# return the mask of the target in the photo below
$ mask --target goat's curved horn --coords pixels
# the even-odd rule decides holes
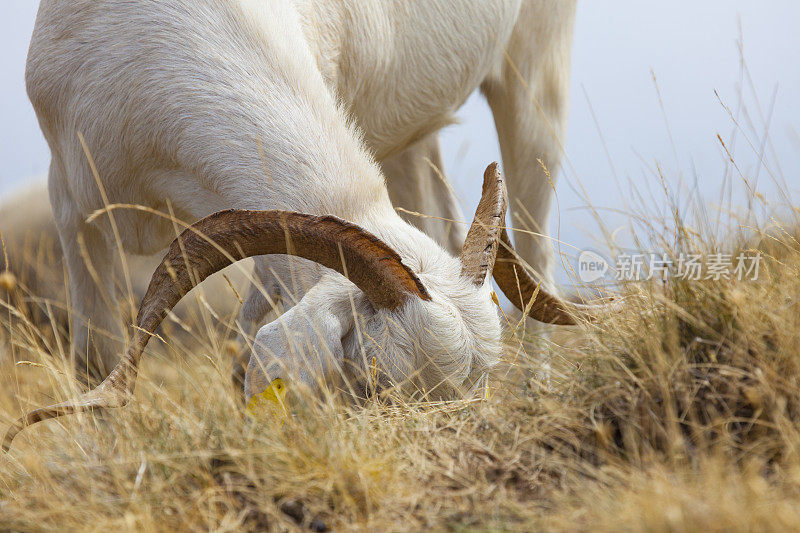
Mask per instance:
[[[472,224],[466,237],[460,256],[462,263],[462,275],[473,281],[475,285],[482,286],[492,274],[500,243],[500,237],[504,227],[507,204],[507,196],[505,184],[498,163],[494,162],[488,166],[484,174],[481,198]]]
[[[35,410],[18,420],[7,432],[2,444],[3,451],[8,451],[15,436],[25,427],[43,420],[99,408],[119,407],[127,403],[133,392],[142,353],[152,335],[170,310],[195,286],[212,274],[237,261],[248,257],[271,254],[291,254],[311,260],[344,274],[360,288],[376,308],[396,309],[412,296],[430,301],[428,292],[413,272],[403,264],[398,254],[381,240],[357,226],[331,216],[315,216],[291,212],[230,210],[216,213],[201,220],[184,231],[171,245],[167,254],[152,276],[150,284],[140,306],[131,343],[123,357],[106,379],[96,388],[72,400]]]
[[[610,310],[608,304],[582,304],[566,301],[551,294],[537,283],[520,264],[504,226],[507,203],[506,187],[497,162],[489,165],[485,171],[481,199],[461,252],[462,273],[479,286],[483,285],[491,273],[502,292],[522,311],[530,304],[529,316],[538,321],[560,325],[575,325],[578,317],[590,320],[601,312]]]
[[[587,304],[570,302],[551,294],[532,278],[521,265],[517,258],[516,253],[504,228],[500,236],[501,244],[493,274],[498,286],[514,305],[523,311],[530,304],[528,316],[540,322],[562,325],[574,325],[578,323],[577,319],[593,320],[601,313],[616,309],[615,305],[622,302]]]

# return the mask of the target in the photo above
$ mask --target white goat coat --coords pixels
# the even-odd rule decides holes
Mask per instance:
[[[443,351],[489,363],[500,333],[485,288],[466,299],[437,290],[461,282],[440,277],[458,278],[457,261],[394,213],[379,164],[408,151],[430,148],[431,135],[451,121],[454,111],[481,85],[495,116],[513,208],[524,205],[527,225],[544,232],[551,194],[539,160],[555,174],[566,119],[569,55],[575,1],[551,0],[428,0],[344,2],[329,0],[42,0],[29,54],[26,76],[28,92],[53,154],[48,186],[69,271],[76,316],[92,317],[92,324],[113,335],[93,339],[99,356],[108,366],[118,352],[112,337],[121,331],[110,309],[115,291],[116,242],[132,254],[160,251],[176,234],[172,221],[139,211],[120,209],[87,225],[86,218],[106,203],[132,203],[171,213],[188,222],[225,208],[278,209],[339,216],[372,231],[396,249],[415,271],[428,262],[434,275],[419,274],[432,292],[444,294],[463,316],[483,317],[489,344],[476,355],[473,342],[465,353],[463,338]],[[547,275],[550,253],[546,240],[518,239],[517,248],[534,268]],[[77,350],[85,350],[88,340],[85,327],[74,326]],[[98,172],[95,176],[79,137],[83,137]],[[402,188],[403,175],[388,176],[393,189]],[[87,268],[80,250],[87,251],[93,265]]]

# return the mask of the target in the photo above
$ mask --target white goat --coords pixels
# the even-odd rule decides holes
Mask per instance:
[[[381,372],[377,385],[401,384],[430,396],[451,396],[475,383],[496,362],[501,328],[489,281],[499,252],[495,280],[514,303],[542,322],[573,323],[572,315],[588,311],[552,298],[518,267],[504,230],[505,185],[495,164],[486,169],[482,202],[458,259],[395,213],[377,160],[387,161],[408,149],[425,149],[474,89],[481,86],[494,114],[511,191],[530,213],[539,230],[545,230],[551,189],[537,159],[556,172],[566,114],[570,45],[575,3],[567,0],[404,1],[274,0],[42,0],[30,50],[26,75],[28,91],[52,151],[49,188],[70,277],[73,306],[101,329],[120,332],[109,307],[114,295],[115,241],[134,254],[160,250],[174,234],[174,222],[140,211],[118,210],[87,224],[87,216],[107,203],[135,203],[199,222],[174,242],[144,297],[128,351],[103,384],[78,399],[31,412],[8,432],[5,448],[23,425],[87,408],[123,405],[133,389],[141,351],[167,311],[203,277],[244,256],[291,253],[348,276],[322,269],[318,282],[281,319],[260,328],[247,372],[246,396],[255,398],[279,379],[291,377],[312,386],[336,368],[368,382],[373,361]],[[523,257],[539,271],[547,274],[550,254],[544,241],[517,238]],[[297,335],[314,339],[312,354],[302,363],[296,358]],[[101,360],[110,365],[115,348],[103,341],[95,343]],[[77,349],[83,351],[89,342],[84,328],[75,327]],[[389,177],[392,189],[416,186],[400,175]],[[93,264],[87,268],[77,245],[80,236]],[[258,305],[250,301],[244,306],[257,316]]]

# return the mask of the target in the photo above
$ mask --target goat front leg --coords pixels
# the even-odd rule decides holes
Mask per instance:
[[[119,264],[114,247],[108,242],[97,228],[86,223],[67,198],[59,197],[58,203],[53,205],[60,240],[69,277],[70,299],[70,325],[73,342],[70,356],[73,360],[79,378],[88,382],[102,379],[114,368],[125,347],[124,331],[121,323],[115,283]]]
[[[504,172],[510,196],[509,208],[516,250],[534,271],[534,275],[555,293],[553,278],[553,245],[548,235],[548,224],[556,176],[561,162],[568,116],[569,80],[572,39],[576,3],[572,0],[546,0],[524,3],[505,54],[501,55],[503,64],[481,85],[493,114],[500,144]],[[536,375],[542,383],[548,382],[550,362],[545,356]],[[531,330],[545,339],[551,328],[536,323]]]

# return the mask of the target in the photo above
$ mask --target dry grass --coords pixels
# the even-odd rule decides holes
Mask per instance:
[[[134,403],[101,417],[82,414],[40,424],[20,435],[10,454],[0,457],[0,530],[214,530],[324,528],[339,530],[590,530],[595,531],[800,530],[800,250],[794,234],[778,227],[717,243],[676,224],[669,252],[756,249],[765,255],[759,280],[646,281],[625,287],[626,309],[591,326],[559,333],[549,342],[520,338],[521,330],[508,335],[507,366],[492,379],[489,400],[435,404],[374,399],[361,406],[347,406],[336,400],[298,402],[294,416],[283,425],[274,421],[248,422],[229,378],[230,312],[218,322],[204,306],[195,306],[181,324],[168,324],[167,343],[151,342]],[[53,334],[45,304],[32,301],[24,283],[11,290],[3,309],[6,347],[1,361],[4,386],[0,392],[0,430],[23,411],[73,394],[76,386],[58,359],[63,335]],[[553,360],[549,388],[535,382],[542,350]],[[35,270],[64,279],[47,254],[40,254]]]

